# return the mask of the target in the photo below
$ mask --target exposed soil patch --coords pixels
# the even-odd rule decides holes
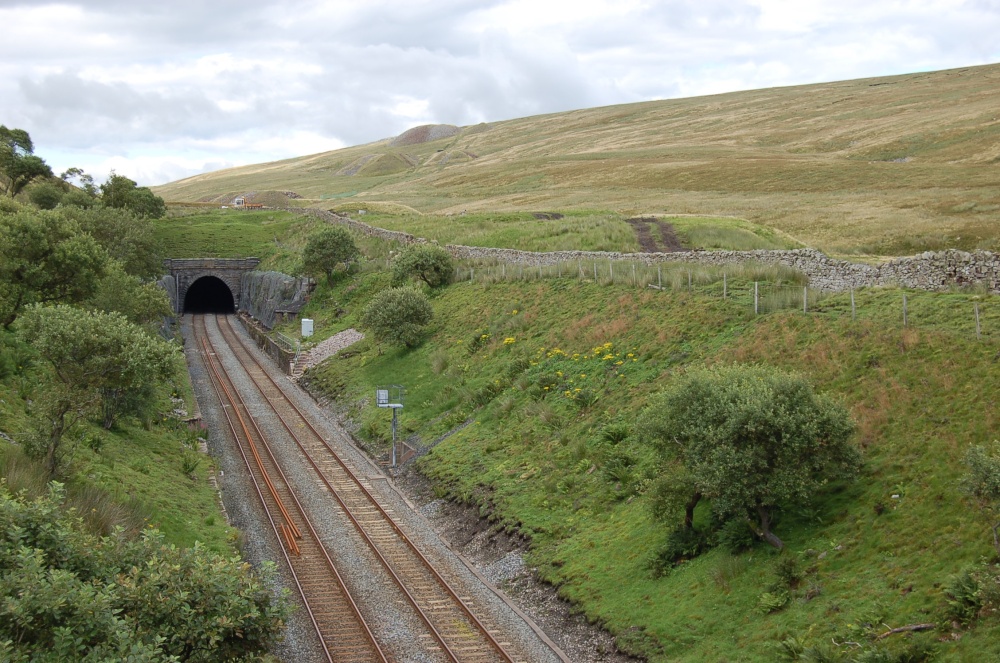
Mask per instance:
[[[430,482],[410,465],[395,478],[396,484],[442,537],[457,551],[473,563],[487,579],[506,593],[563,651],[575,663],[634,663],[641,660],[617,651],[613,636],[574,613],[570,604],[559,598],[555,589],[536,580],[532,569],[526,566],[522,557],[529,543],[521,537],[507,533],[480,516],[478,509],[435,497]]]
[[[637,217],[626,221],[635,230],[640,246],[641,252],[673,252],[686,250],[681,244],[671,224],[661,219],[650,217]],[[657,233],[653,232],[654,227]]]
[[[536,212],[532,214],[535,219],[544,220],[556,220],[564,218],[564,215],[560,213],[548,212]]]
[[[459,133],[459,127],[452,125],[439,124],[437,125],[425,125],[412,128],[399,135],[389,143],[393,147],[414,145],[418,144],[455,136]]]

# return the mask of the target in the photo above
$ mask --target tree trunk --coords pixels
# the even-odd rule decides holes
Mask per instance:
[[[758,536],[779,550],[783,549],[784,543],[770,529],[770,514],[768,509],[764,506],[758,505],[756,508],[759,522],[755,523],[748,516],[748,521]]]
[[[700,492],[695,492],[685,506],[684,528],[688,530],[693,529],[693,525],[694,511],[702,496]]]
[[[122,396],[121,390],[115,389],[104,389],[102,392],[102,404],[103,418],[102,425],[105,430],[110,430],[113,426],[120,408],[120,404]]]
[[[48,473],[49,477],[55,476],[58,465],[58,458],[57,454],[59,445],[64,432],[66,411],[62,411],[54,415],[51,422],[52,426],[49,432],[49,441],[46,455],[45,466]]]
[[[998,529],[1000,529],[1000,521],[992,526],[992,532],[993,536],[994,546],[997,552],[998,556],[1000,556],[1000,536],[998,536]]]

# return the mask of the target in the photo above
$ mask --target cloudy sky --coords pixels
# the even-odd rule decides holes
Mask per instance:
[[[58,2],[0,0],[0,124],[28,130],[37,151],[57,172],[80,166],[101,181],[112,167],[147,186],[209,170],[308,154],[386,138],[423,123],[469,124],[586,107],[1000,62],[1000,0],[359,0],[266,2],[261,0],[95,0]]]

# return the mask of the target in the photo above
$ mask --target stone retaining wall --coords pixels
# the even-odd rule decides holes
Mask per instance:
[[[277,272],[253,271],[242,274],[241,293],[238,309],[242,312],[246,312],[269,329],[286,316],[294,316],[303,308],[314,283],[310,279],[293,277]]]
[[[925,290],[943,290],[956,285],[982,284],[993,293],[1000,293],[1000,255],[990,252],[979,251],[971,253],[957,250],[924,253],[873,266],[832,259],[816,249],[733,251],[688,251],[668,253],[625,253],[580,251],[531,252],[509,249],[447,245],[447,249],[456,259],[536,266],[554,265],[561,262],[578,262],[611,260],[649,264],[679,262],[709,265],[721,265],[753,262],[784,265],[799,270],[807,276],[812,287],[828,291],[843,291],[855,288],[881,286],[896,286]],[[356,220],[321,210],[305,209],[305,213],[330,222],[342,224],[367,235],[402,244],[423,243],[428,241],[406,233],[377,228]]]
[[[248,333],[261,350],[274,361],[277,367],[287,375],[291,375],[293,368],[294,353],[283,347],[268,335],[267,331],[258,321],[241,311],[239,317]]]

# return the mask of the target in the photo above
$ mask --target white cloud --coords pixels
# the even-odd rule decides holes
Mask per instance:
[[[183,0],[155,5],[124,0],[66,0],[59,2],[0,2],[0,123],[28,129],[39,151],[57,170],[89,164],[96,175],[113,167],[149,184],[223,165],[270,160],[393,136],[416,124],[438,122],[462,125],[581,107],[979,64],[1000,60],[1000,0],[842,0],[835,4],[820,0],[379,0],[368,2],[293,0],[281,4],[259,0]]]

